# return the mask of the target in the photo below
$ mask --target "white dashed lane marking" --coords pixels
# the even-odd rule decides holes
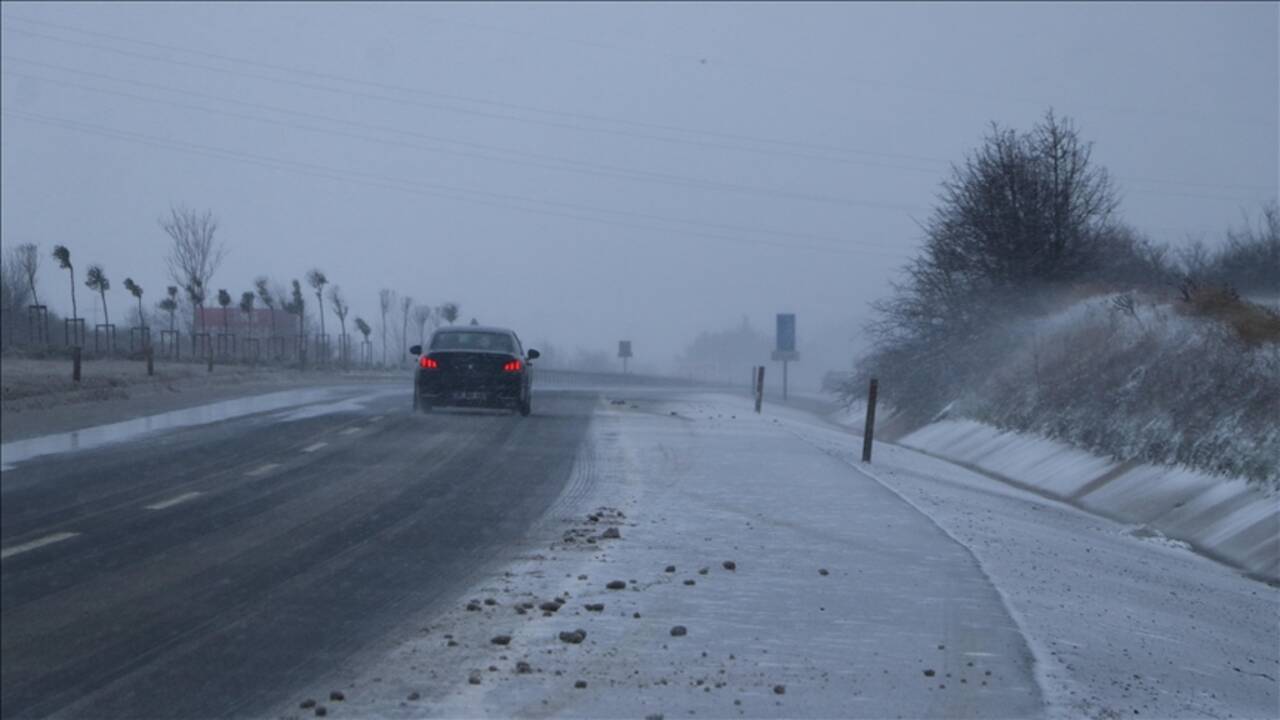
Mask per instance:
[[[280,466],[280,463],[268,463],[245,474],[248,476],[259,476],[269,472]]]
[[[354,434],[360,432],[363,428],[353,427],[352,428],[348,428],[341,431],[340,434],[345,435],[349,435]]]
[[[70,532],[61,532],[53,534],[25,543],[0,550],[0,559],[3,559],[75,537],[80,533]]]
[[[381,420],[384,416],[380,415],[374,417],[370,419],[370,422],[377,422]]]
[[[313,444],[307,447],[302,449],[302,452],[307,453],[311,453],[316,451],[324,447],[329,443],[322,441]]]
[[[162,510],[193,499],[203,494],[198,491],[192,491],[151,505],[145,506],[145,509],[152,510]]]

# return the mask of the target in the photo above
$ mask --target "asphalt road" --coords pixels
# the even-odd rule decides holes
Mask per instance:
[[[598,398],[591,393],[539,392],[533,417],[465,412],[410,413],[408,394],[378,398],[362,406],[286,422],[270,412],[92,450],[33,459],[4,472],[0,508],[0,662],[0,717],[65,716],[116,718],[254,716],[318,675],[333,670],[427,604],[452,598],[499,549],[518,540],[560,494]]]

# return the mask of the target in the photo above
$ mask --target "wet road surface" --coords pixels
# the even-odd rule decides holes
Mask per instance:
[[[598,397],[590,393],[541,392],[532,418],[481,412],[410,413],[406,394],[366,391],[368,402],[319,405],[313,410],[274,411],[155,434],[79,452],[32,457],[4,471],[0,507],[0,660],[0,716],[195,717],[255,716],[324,669],[334,668],[432,601],[450,599],[503,546],[517,541],[561,492]]]

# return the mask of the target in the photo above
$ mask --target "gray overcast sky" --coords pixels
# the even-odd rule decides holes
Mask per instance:
[[[113,314],[130,307],[120,284],[130,274],[158,301],[163,284],[165,239],[155,222],[172,202],[215,210],[230,253],[213,283],[239,294],[260,273],[285,281],[318,266],[347,290],[356,315],[375,317],[377,288],[386,286],[425,302],[461,302],[464,317],[516,327],[524,338],[612,351],[616,339],[631,338],[640,363],[663,366],[700,330],[736,325],[743,315],[770,333],[774,311],[796,311],[811,374],[837,365],[867,307],[913,250],[946,167],[978,143],[991,120],[1025,130],[1049,107],[1074,119],[1123,190],[1122,216],[1157,240],[1218,239],[1223,228],[1277,194],[1280,20],[1276,4],[587,4],[3,3],[2,243],[68,244],[79,266],[102,261],[113,282]],[[65,279],[47,258],[41,284],[57,309],[65,303]]]

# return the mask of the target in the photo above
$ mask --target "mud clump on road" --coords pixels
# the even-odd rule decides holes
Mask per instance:
[[[561,641],[571,644],[578,644],[582,643],[587,635],[586,631],[582,629],[578,629],[571,631],[561,631],[558,636]]]
[[[820,568],[818,571],[819,575],[824,576],[825,576],[829,575],[829,571],[825,568]]]
[[[736,563],[731,560],[727,560],[722,563],[722,567],[726,570],[731,571],[736,571]]]
[[[620,531],[615,527],[610,527],[605,530],[601,536],[602,539],[621,539]]]
[[[517,661],[515,670],[517,674],[528,674],[532,673],[532,667],[528,662],[524,661]]]
[[[587,682],[584,680],[577,680],[573,686],[578,689],[583,689],[587,687]]]
[[[674,637],[682,637],[687,635],[687,627],[680,625],[675,625],[670,630],[670,635]]]
[[[329,697],[330,701],[340,702],[345,700],[345,696],[344,693],[338,690],[334,690],[330,692]]]
[[[936,673],[935,672],[934,670],[930,669],[925,669],[923,672],[924,676],[929,677],[934,677]]]
[[[584,607],[587,611],[594,612],[602,612],[606,606],[602,603],[589,603],[584,605]]]
[[[509,645],[512,639],[510,635],[498,635],[491,638],[491,643],[497,645],[504,646]]]
[[[626,583],[621,580],[614,580],[607,583],[606,588],[612,590],[621,590],[626,588]]]
[[[407,701],[416,701],[420,699],[420,693],[416,691],[412,691],[407,697]]]
[[[698,569],[698,574],[703,575],[707,575],[709,572],[709,568],[705,567]]]
[[[778,684],[773,687],[773,692],[778,695],[784,695],[786,691],[786,686],[782,684]]]
[[[299,706],[302,709],[310,709],[316,706],[316,700],[309,698],[302,701]]]
[[[538,607],[541,611],[554,613],[558,611],[563,604],[563,602],[551,601],[541,603]]]
[[[696,585],[696,581],[692,579],[687,579],[684,581],[684,585],[689,586],[691,586]]]
[[[667,573],[675,573],[676,571],[676,566],[674,565],[667,565],[664,571]]]

